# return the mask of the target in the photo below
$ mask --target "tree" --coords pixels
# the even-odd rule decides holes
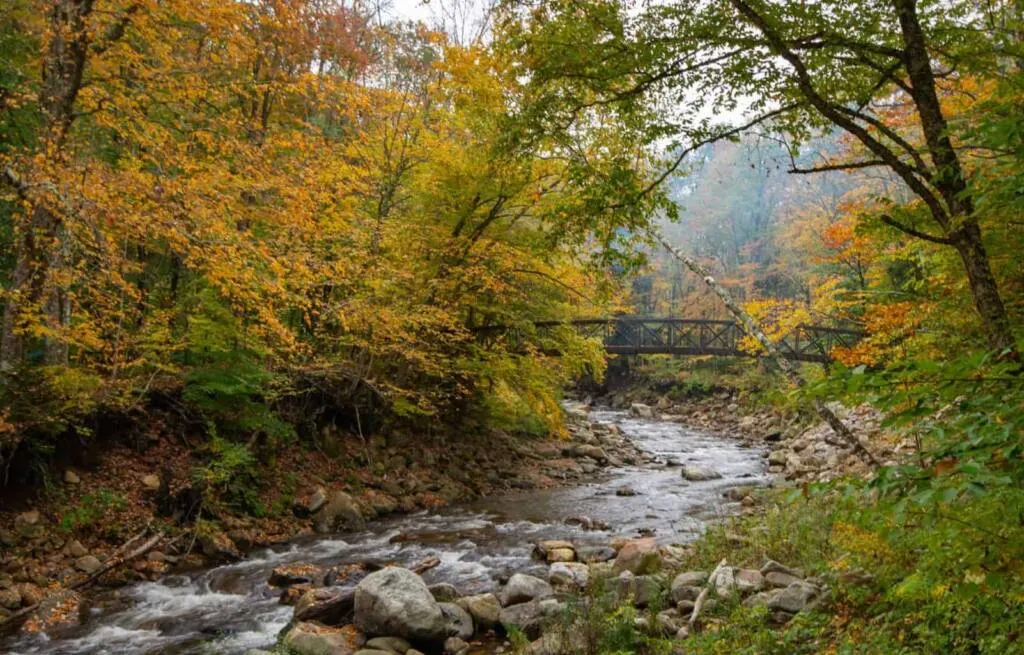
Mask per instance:
[[[976,3],[894,0],[889,2],[799,3],[741,0],[709,3],[691,0],[636,7],[612,0],[592,0],[584,2],[525,3],[509,10],[502,28],[505,41],[530,70],[536,129],[586,130],[587,109],[600,106],[619,113],[623,120],[643,123],[650,145],[675,137],[675,156],[643,191],[649,193],[681,166],[686,156],[702,145],[735,136],[758,126],[773,126],[792,140],[792,149],[817,130],[840,128],[862,147],[863,157],[805,167],[793,165],[792,173],[883,168],[895,175],[915,195],[912,203],[891,205],[876,218],[912,238],[949,246],[957,252],[990,348],[1017,351],[1009,319],[988,254],[976,207],[975,188],[942,100],[964,71],[998,72],[1006,56],[1019,58],[1019,44],[986,31],[987,12],[1013,12],[1012,3],[998,3],[982,11]],[[745,117],[727,125],[707,117],[739,113]]]

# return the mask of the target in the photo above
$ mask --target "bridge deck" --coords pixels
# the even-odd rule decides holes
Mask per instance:
[[[576,329],[581,335],[601,339],[608,353],[621,355],[636,354],[706,355],[721,356],[755,356],[749,352],[740,348],[740,341],[746,335],[738,322],[723,320],[664,318],[618,317],[610,319],[590,319],[567,322],[539,322],[534,324],[538,337],[543,338],[545,332],[568,325]],[[863,337],[864,333],[856,330],[810,325],[799,325],[779,343],[785,357],[797,361],[826,363],[832,360],[830,353],[836,347],[850,347]],[[520,331],[503,325],[478,329],[478,333],[494,336],[502,334],[519,341],[527,336]]]

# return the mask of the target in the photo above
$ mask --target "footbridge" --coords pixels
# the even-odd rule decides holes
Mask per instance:
[[[604,319],[589,319],[560,322],[534,322],[537,340],[542,340],[548,332],[570,326],[583,336],[600,339],[609,354],[623,355],[656,354],[749,357],[757,355],[739,347],[745,332],[737,321],[677,318],[658,318],[622,316]],[[865,332],[859,330],[813,325],[798,325],[778,345],[787,359],[806,362],[825,363],[832,361],[831,352],[838,347],[849,348],[865,336]],[[479,327],[475,331],[484,341],[503,337],[519,342],[528,337],[523,330],[506,326]]]

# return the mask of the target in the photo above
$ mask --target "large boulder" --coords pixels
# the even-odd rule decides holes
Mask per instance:
[[[365,642],[365,637],[357,630],[350,626],[339,628],[328,628],[312,622],[302,622],[293,627],[284,637],[283,644],[289,653],[297,655],[353,655]]]
[[[509,580],[502,594],[502,605],[510,606],[553,595],[553,589],[549,583],[539,578],[521,573],[516,573]]]
[[[320,508],[313,516],[314,528],[317,532],[323,534],[338,531],[344,531],[361,530],[365,528],[365,521],[355,500],[348,494],[339,490],[332,493],[327,503]]]
[[[421,578],[413,572],[403,568],[389,567],[369,575],[356,586],[354,604],[354,624],[369,636],[396,636],[414,641],[441,642],[447,637],[447,622],[441,608]]]
[[[619,551],[613,566],[613,572],[617,574],[626,571],[639,575],[654,573],[660,569],[662,561],[655,539],[647,537],[628,541]]]
[[[502,607],[498,598],[492,592],[483,594],[459,598],[456,603],[471,615],[476,625],[482,629],[488,629],[497,624]]]

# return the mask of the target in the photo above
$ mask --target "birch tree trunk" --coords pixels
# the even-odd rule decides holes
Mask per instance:
[[[654,236],[669,253],[701,278],[722,301],[747,334],[755,338],[764,348],[790,383],[797,388],[803,387],[806,383],[799,373],[785,357],[780,349],[763,331],[752,316],[744,310],[732,297],[728,290],[711,275],[710,271],[694,258],[681,252],[670,244],[658,231]],[[818,415],[825,420],[838,437],[849,445],[860,458],[876,468],[880,463],[859,441],[847,425],[820,399],[814,399],[813,406]]]

